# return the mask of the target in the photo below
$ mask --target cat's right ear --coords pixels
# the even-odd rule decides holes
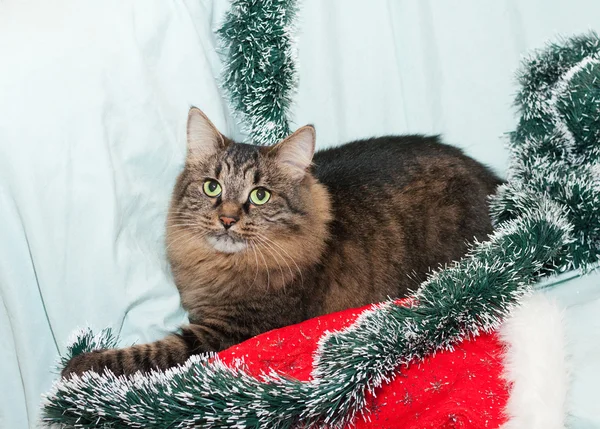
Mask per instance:
[[[187,141],[188,155],[197,158],[206,158],[215,154],[225,148],[225,140],[223,136],[214,125],[200,109],[193,107],[189,111],[187,125]]]
[[[296,179],[302,179],[306,173],[311,164],[315,149],[315,142],[316,136],[314,126],[308,125],[300,128],[285,139],[271,148],[270,153],[274,155],[278,161],[280,166],[291,176]]]

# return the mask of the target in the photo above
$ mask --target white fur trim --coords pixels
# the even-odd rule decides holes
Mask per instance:
[[[524,299],[522,303],[501,326],[499,334],[506,347],[504,362],[505,371],[504,377],[512,386],[505,412],[509,420],[501,429],[564,429],[567,412],[567,395],[569,387],[569,375],[566,352],[566,340],[562,311],[542,293],[537,293]]]

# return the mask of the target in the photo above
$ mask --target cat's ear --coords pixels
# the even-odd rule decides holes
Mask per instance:
[[[296,179],[302,179],[306,173],[311,164],[315,149],[316,133],[313,126],[308,125],[300,128],[291,135],[273,147],[270,152],[276,159],[280,166],[282,166],[286,172]]]
[[[192,107],[189,111],[187,125],[187,139],[188,155],[197,158],[205,158],[214,154],[223,149],[226,145],[224,137],[202,111],[196,107]]]

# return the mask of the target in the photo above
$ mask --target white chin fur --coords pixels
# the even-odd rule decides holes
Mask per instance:
[[[228,236],[213,237],[207,237],[207,240],[214,248],[216,250],[223,253],[236,253],[244,250],[247,246],[245,242],[235,240]]]

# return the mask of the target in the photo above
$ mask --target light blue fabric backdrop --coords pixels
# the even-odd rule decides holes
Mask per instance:
[[[220,69],[213,32],[228,5],[227,1],[157,0],[87,2],[68,0],[50,2],[5,0],[0,3],[0,321],[0,428],[23,428],[36,425],[41,393],[48,390],[55,375],[49,370],[74,328],[88,324],[96,330],[110,325],[120,332],[124,343],[157,340],[186,320],[164,258],[163,225],[170,192],[185,155],[184,124],[189,105],[200,106],[223,132],[237,139],[242,135],[223,98],[216,79]],[[502,134],[515,128],[515,111],[510,107],[516,87],[513,76],[522,54],[560,33],[568,35],[599,27],[600,3],[596,1],[511,0],[496,2],[475,0],[446,2],[427,0],[303,0],[298,35],[300,83],[293,112],[295,125],[316,124],[319,148],[357,138],[394,133],[443,133],[445,141],[461,147],[502,174],[508,162]],[[600,416],[593,406],[586,380],[598,380],[599,367],[584,359],[588,351],[600,355],[597,346],[584,344],[591,338],[583,327],[598,326],[598,277],[578,280],[589,286],[583,302],[570,303],[568,283],[559,297],[569,309],[574,354],[583,368],[574,385],[575,421],[600,425]]]

